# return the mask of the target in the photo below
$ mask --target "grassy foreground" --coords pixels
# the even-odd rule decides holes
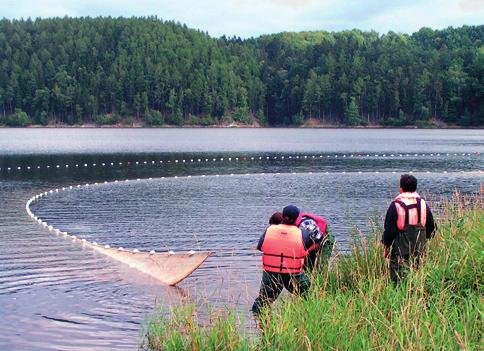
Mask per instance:
[[[277,303],[264,315],[261,332],[250,335],[244,323],[235,312],[228,311],[198,318],[195,308],[189,304],[174,310],[170,317],[157,317],[149,322],[146,345],[149,350],[393,350],[472,350],[482,348],[483,332],[483,322],[484,212],[481,205],[470,206],[458,196],[447,205],[436,236],[429,243],[425,264],[418,271],[410,273],[405,283],[395,289],[389,281],[387,269],[379,241],[382,229],[375,226],[368,241],[362,235],[355,238],[352,254],[340,257],[332,270],[316,275],[310,295],[305,299],[288,296]]]

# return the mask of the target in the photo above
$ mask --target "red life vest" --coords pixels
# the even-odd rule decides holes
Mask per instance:
[[[309,218],[315,221],[317,226],[318,226],[321,233],[322,233],[323,237],[326,235],[326,231],[327,223],[325,219],[314,214],[301,212],[298,217],[296,221],[296,225],[299,226],[303,219],[304,217]]]
[[[414,226],[420,224],[425,228],[427,215],[426,210],[426,205],[425,201],[421,198],[417,192],[406,192],[398,195],[394,200],[396,207],[398,218],[397,222],[397,226],[400,231],[404,231],[405,225],[410,225]]]
[[[327,225],[327,223],[325,219],[316,215],[309,213],[305,213],[301,212],[298,217],[295,223],[298,227],[300,225],[304,218],[309,218],[315,221],[321,233],[323,238],[327,235],[326,229]],[[320,247],[320,243],[315,243],[309,247],[307,251],[309,252],[314,250]]]
[[[280,224],[278,225],[270,225],[266,231],[263,243],[261,249],[263,253],[262,261],[264,270],[268,272],[292,274],[301,273],[304,263],[304,259],[308,253],[305,249],[301,230],[296,226],[292,225]]]

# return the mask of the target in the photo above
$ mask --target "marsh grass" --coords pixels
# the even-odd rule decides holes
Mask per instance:
[[[424,263],[419,270],[411,271],[405,282],[394,288],[388,277],[388,270],[380,243],[381,229],[376,221],[372,221],[371,234],[365,235],[356,229],[350,254],[337,256],[337,262],[331,270],[324,269],[313,277],[312,289],[306,298],[297,298],[287,295],[263,313],[260,322],[261,331],[255,335],[247,333],[247,328],[236,312],[228,311],[210,313],[210,317],[201,322],[193,305],[185,305],[172,311],[170,317],[155,317],[148,323],[147,348],[153,350],[385,350],[393,349],[398,350],[469,350],[482,348],[483,329],[482,303],[484,257],[483,252],[484,214],[481,194],[470,200],[457,194],[443,206],[438,233],[429,243]]]

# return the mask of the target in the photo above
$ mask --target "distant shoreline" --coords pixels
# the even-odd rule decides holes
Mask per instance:
[[[150,129],[226,129],[234,128],[238,129],[242,128],[247,129],[262,129],[260,128],[273,129],[298,128],[299,129],[484,129],[484,125],[466,125],[448,124],[436,119],[425,120],[422,124],[406,125],[376,124],[362,124],[352,125],[323,123],[316,119],[311,119],[305,120],[303,124],[299,125],[295,124],[287,125],[262,125],[255,118],[251,124],[246,124],[238,122],[223,122],[216,124],[207,125],[186,123],[182,125],[167,124],[159,125],[148,125],[143,121],[139,120],[129,123],[123,121],[113,124],[103,124],[91,123],[75,124],[61,123],[57,122],[44,125],[40,124],[31,124],[22,126],[18,125],[14,125],[0,124],[0,128],[28,128],[32,129],[49,128],[66,128],[95,129],[99,128],[103,129],[137,129],[141,128]]]
[[[419,127],[415,125],[401,126],[368,125],[364,126],[333,125],[331,124],[313,124],[296,126],[298,125],[263,126],[252,124],[253,125],[237,124],[225,124],[204,126],[200,125],[191,125],[187,124],[182,126],[171,125],[155,126],[147,126],[142,123],[135,123],[131,125],[122,124],[108,125],[99,125],[92,123],[88,123],[80,125],[76,124],[72,125],[60,123],[55,124],[41,125],[37,124],[20,127],[15,127],[4,125],[0,125],[0,128],[5,129],[17,129],[21,128],[28,129],[54,129],[58,128],[71,129],[287,129],[291,128],[304,129],[484,129],[484,126],[469,126],[447,125],[442,125],[427,127]]]

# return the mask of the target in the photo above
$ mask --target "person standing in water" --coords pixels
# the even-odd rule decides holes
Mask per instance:
[[[308,254],[308,250],[314,243],[306,230],[302,230],[295,224],[300,212],[296,206],[288,205],[283,209],[282,216],[282,223],[276,224],[277,220],[272,223],[266,230],[260,239],[257,249],[263,252],[262,260],[263,266],[262,279],[259,294],[252,307],[252,311],[256,317],[259,315],[263,307],[269,305],[277,298],[284,288],[294,294],[304,295],[308,290],[310,286],[310,282],[309,278],[303,269],[305,259]]]

